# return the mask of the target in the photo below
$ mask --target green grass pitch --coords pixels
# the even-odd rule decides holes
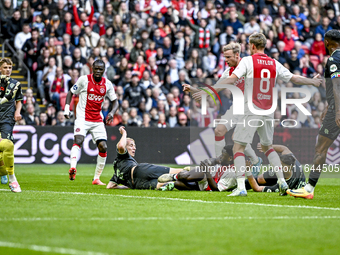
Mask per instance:
[[[247,197],[227,198],[227,193],[182,191],[165,192],[148,190],[143,191],[133,190],[106,190],[105,186],[91,186],[95,165],[78,165],[77,169],[78,173],[75,182],[68,181],[68,165],[31,165],[16,165],[16,175],[23,191],[19,195],[9,191],[8,185],[0,185],[0,254],[82,254],[93,255],[116,254],[204,254],[280,254],[284,255],[297,254],[340,254],[340,178],[322,178],[317,187],[313,200],[295,199],[291,197],[281,197],[276,193],[259,193],[249,192]],[[107,183],[112,175],[112,165],[108,164],[103,173],[101,180]]]

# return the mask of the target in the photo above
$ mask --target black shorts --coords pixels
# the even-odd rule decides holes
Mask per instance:
[[[335,140],[338,136],[340,133],[340,129],[336,124],[335,119],[336,115],[334,109],[331,109],[335,107],[332,107],[330,105],[329,109],[326,114],[320,129],[319,132],[319,134],[328,138],[332,140]]]
[[[158,178],[162,175],[170,172],[170,168],[169,167],[161,166],[145,163],[140,163],[142,164],[138,164],[134,171],[133,175],[134,189],[156,189],[158,181]]]
[[[6,123],[1,123],[0,128],[0,132],[2,140],[3,139],[8,139],[12,141],[13,143],[13,133],[14,123],[13,125]]]

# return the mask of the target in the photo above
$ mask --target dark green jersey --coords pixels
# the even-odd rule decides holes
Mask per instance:
[[[7,102],[1,105],[0,106],[0,126],[1,124],[1,123],[5,123],[13,125],[15,124],[14,115],[16,109],[15,104],[15,102],[23,99],[23,96],[20,83],[16,80],[11,78],[10,77],[9,84],[6,89],[5,95],[6,95],[15,87],[18,82],[19,84],[19,88],[16,94],[16,96]]]
[[[122,184],[130,188],[134,188],[133,187],[131,180],[131,170],[133,167],[138,165],[137,161],[129,154],[127,150],[123,153],[124,154],[120,154],[117,150],[117,156],[113,164],[114,172],[114,174],[110,181],[114,182],[118,184]]]
[[[328,104],[330,109],[334,110],[335,103],[334,99],[333,88],[332,79],[338,77],[340,77],[340,49],[334,51],[327,61],[325,68],[325,72],[324,75],[326,82],[326,96]]]

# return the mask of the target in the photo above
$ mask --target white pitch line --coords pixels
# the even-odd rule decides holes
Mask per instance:
[[[73,249],[58,247],[43,246],[37,245],[33,245],[18,243],[0,241],[0,247],[17,248],[22,249],[26,249],[34,251],[52,253],[64,254],[79,255],[108,255],[108,253],[95,252],[89,251],[85,251]]]
[[[321,219],[340,219],[340,216],[283,216],[261,217],[250,217],[252,216],[247,217],[239,216],[241,217],[235,216],[226,216],[224,217],[124,217],[102,218],[0,218],[0,222],[5,221],[18,221],[22,222],[26,221],[30,222],[41,221],[97,221],[162,221],[166,220],[173,221],[186,221],[191,220],[189,221],[210,220],[287,220],[300,219],[298,220]]]
[[[244,205],[248,205],[268,207],[276,207],[291,208],[306,209],[327,210],[336,211],[340,211],[340,208],[336,207],[327,207],[309,206],[303,205],[271,204],[267,204],[247,202],[242,202],[220,201],[211,201],[191,199],[172,198],[168,197],[160,197],[138,196],[127,195],[113,194],[92,193],[76,192],[68,192],[48,191],[44,191],[28,190],[23,192],[28,192],[51,193],[55,194],[78,195],[99,196],[118,197],[129,198],[144,199],[161,200],[165,200],[185,202],[207,203],[210,204],[223,204]],[[0,191],[10,191],[7,189],[0,189]]]

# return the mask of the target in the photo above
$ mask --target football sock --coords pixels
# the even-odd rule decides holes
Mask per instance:
[[[319,178],[320,178],[321,172],[322,171],[315,170],[311,170],[311,174],[310,172],[308,183],[312,186],[315,187],[317,183]],[[315,167],[317,167],[316,165]]]
[[[76,168],[78,159],[79,158],[80,146],[76,144],[73,144],[73,146],[71,150],[70,161],[70,167],[72,168]]]
[[[104,153],[100,152],[99,151],[99,155],[97,157],[97,163],[95,171],[94,179],[99,179],[102,172],[105,166],[107,156],[107,152]]]
[[[279,183],[285,182],[284,175],[283,175],[281,162],[279,156],[276,151],[272,148],[265,152],[265,154],[269,161],[269,162],[273,167],[277,177]]]
[[[252,148],[250,144],[247,144],[244,151],[244,154],[249,157],[252,163],[253,164],[257,164],[259,160],[255,152]]]
[[[314,192],[314,188],[316,188],[309,183],[307,183],[306,187],[305,185],[305,190],[310,193]]]
[[[245,167],[246,163],[245,161],[245,157],[244,153],[238,152],[234,154],[234,164],[236,169],[237,187],[240,190],[244,190],[245,188]]]
[[[215,153],[216,157],[219,157],[222,153],[222,151],[225,145],[225,136],[215,136]]]
[[[9,181],[10,183],[14,182],[18,182],[17,181],[15,174],[13,173],[11,176],[9,173],[8,177],[9,175]]]

